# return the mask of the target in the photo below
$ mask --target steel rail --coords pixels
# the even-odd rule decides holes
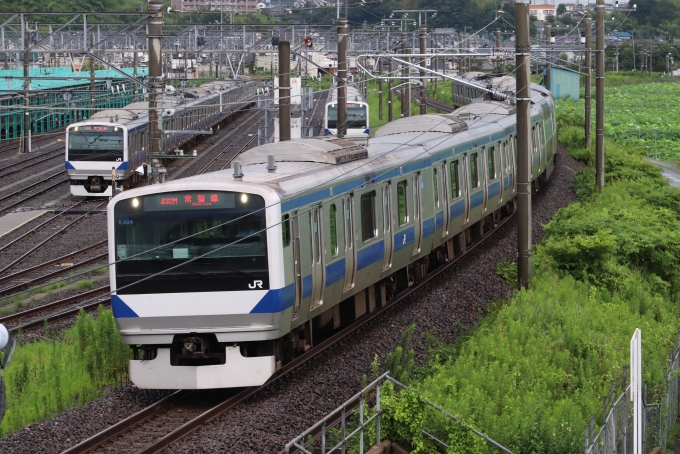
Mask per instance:
[[[95,309],[100,305],[104,303],[110,302],[110,298],[105,298],[75,307],[69,310],[59,312],[59,313],[45,317],[41,317],[17,326],[13,329],[20,330],[25,330],[25,329],[43,325],[50,322],[70,318],[80,313],[81,309],[87,311],[93,309]]]
[[[0,275],[13,267],[31,254],[56,237],[61,234],[74,225],[84,219],[94,210],[99,208],[105,204],[109,201],[104,201],[84,214],[81,215],[77,218],[44,240],[35,245],[35,246],[7,265],[0,269]]]
[[[89,251],[96,248],[104,246],[108,243],[107,239],[100,242],[71,253],[62,256],[43,263],[14,273],[6,276],[0,277],[0,285],[13,280],[21,276],[32,273],[48,266],[58,263]],[[108,257],[108,252],[70,267],[44,275],[30,281],[19,284],[12,287],[8,287],[0,289],[0,295],[19,287],[31,285],[72,269],[78,266],[82,266]]]
[[[5,167],[0,170],[3,171],[11,169],[29,162],[31,162],[31,164],[27,166],[12,170],[6,173],[0,175],[0,179],[1,178],[23,171],[29,169],[35,165],[63,156],[63,152],[59,146],[58,148],[42,153],[39,155]],[[44,157],[45,155],[49,155],[53,152],[52,156]],[[45,159],[34,161],[41,158]],[[53,153],[56,151],[58,153]]]
[[[62,215],[84,203],[84,200],[78,202],[74,205],[48,219],[35,227],[24,234],[18,237],[6,244],[0,247],[0,252],[17,243],[26,237],[34,233],[41,228],[46,225],[61,217]]]
[[[5,196],[0,198],[0,202],[19,194],[25,191],[41,184],[46,181],[66,173],[66,169],[55,174],[53,174],[44,178],[40,181],[18,190]]]
[[[0,323],[4,324],[8,327],[8,323],[13,322],[38,313],[70,304],[79,300],[79,299],[97,296],[103,293],[108,294],[110,286],[106,285],[80,294],[71,296],[63,299],[15,313],[0,318]]]
[[[204,174],[217,160],[229,151],[231,147],[231,145],[218,154],[205,166],[196,174]],[[260,123],[263,119],[258,119],[254,124],[247,128],[246,128],[244,132],[236,138],[233,142],[234,143],[240,140],[255,126]],[[260,112],[256,111],[255,115],[249,117],[246,121],[246,123],[256,117]],[[242,151],[240,151],[235,155],[237,156]]]
[[[249,387],[173,430],[152,444],[139,451],[138,454],[150,454],[160,452],[174,442],[186,436],[260,391],[268,387],[282,379],[304,364],[325,352],[386,312],[391,310],[444,271],[468,256],[473,251],[514,217],[514,213],[505,218],[492,230],[483,235],[477,242],[467,247],[465,253],[440,266],[426,276],[415,285],[402,291],[384,306],[369,314],[365,315],[348,326],[295,359],[281,368],[278,374],[273,377],[264,385]],[[153,405],[85,440],[64,452],[66,454],[86,453],[98,448],[111,439],[122,434],[132,426],[149,419],[157,413]],[[144,420],[140,418],[139,414],[149,414]]]

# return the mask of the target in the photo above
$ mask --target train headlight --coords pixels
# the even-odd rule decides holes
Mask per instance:
[[[248,195],[246,194],[242,194],[240,200],[241,198],[241,202],[245,204],[246,202],[247,204],[248,199]]]
[[[132,200],[132,205],[135,209],[136,208],[139,206],[139,200],[136,198]]]

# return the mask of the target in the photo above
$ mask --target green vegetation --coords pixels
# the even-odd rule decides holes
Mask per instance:
[[[408,445],[416,453],[438,452],[435,443],[421,432],[422,428],[455,447],[446,452],[484,453],[494,451],[470,432],[471,425],[516,452],[549,453],[570,453],[583,450],[583,426],[594,412],[597,426],[602,423],[601,396],[606,394],[612,379],[618,396],[624,385],[623,367],[629,363],[629,340],[636,327],[643,330],[643,378],[649,385],[648,402],[657,402],[664,391],[663,370],[680,322],[680,273],[680,191],[669,187],[658,168],[643,160],[638,144],[623,137],[618,142],[607,138],[605,170],[608,182],[601,195],[594,194],[594,171],[590,165],[578,174],[574,186],[581,199],[561,211],[545,227],[546,238],[534,249],[534,271],[529,290],[517,292],[504,304],[494,303],[478,328],[457,345],[437,345],[427,353],[425,366],[415,369],[409,359],[405,345],[401,345],[382,368],[374,366],[375,372],[395,368],[395,373],[411,387],[407,393],[385,387],[382,400],[384,436]],[[574,101],[558,103],[559,140],[587,165],[594,162],[592,153],[584,149],[582,121],[572,110]],[[456,423],[425,407],[422,398],[429,399],[466,423]],[[499,272],[510,281],[516,280],[514,264],[499,263]],[[627,87],[641,99],[648,99],[636,86]],[[623,98],[635,98],[623,88],[616,91]],[[430,332],[425,345],[433,345]]]
[[[680,159],[680,105],[667,101],[680,95],[680,83],[651,83],[607,88],[605,103],[606,114],[605,119],[605,134],[620,143],[614,147],[625,147],[627,151],[660,159],[674,161]],[[562,118],[562,124],[582,126],[584,119],[584,100],[567,100],[558,102]],[[593,104],[593,123],[595,109]]]
[[[96,319],[82,312],[78,317],[76,325],[62,333],[51,332],[46,328],[45,339],[25,344],[20,337],[20,343],[5,373],[7,392],[7,411],[0,427],[0,437],[8,435],[26,425],[52,417],[64,410],[81,405],[100,396],[102,388],[108,385],[116,386],[126,380],[130,352],[129,347],[121,342],[111,311],[100,308]]]

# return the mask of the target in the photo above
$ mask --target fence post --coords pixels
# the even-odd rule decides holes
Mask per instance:
[[[376,386],[376,410],[377,414],[376,423],[376,445],[379,445],[381,441],[380,424],[381,419],[380,396],[380,386],[379,382]]]
[[[585,447],[585,454],[588,454],[589,449],[589,425],[585,423],[584,427]]]

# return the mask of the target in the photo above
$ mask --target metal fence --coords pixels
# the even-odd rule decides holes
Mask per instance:
[[[391,377],[388,371],[379,377],[342,405],[314,425],[285,445],[284,452],[288,454],[293,453],[316,454],[344,454],[348,452],[363,454],[374,445],[372,441],[377,445],[381,443],[381,420],[382,412],[380,404],[380,397],[381,387],[387,380],[406,391],[408,387]],[[510,450],[473,428],[466,426],[477,436],[484,440],[493,447],[507,454],[513,454]],[[427,407],[460,424],[464,423],[440,407],[426,399],[421,399]],[[435,434],[422,430],[423,434],[433,440],[443,448],[450,447]]]
[[[585,425],[585,454],[608,454],[619,453],[624,454],[633,452],[633,403],[630,398],[631,386],[627,386],[622,394],[614,402],[614,384],[612,380],[609,396],[603,397],[603,424],[595,435],[595,415],[591,414],[590,423]],[[671,428],[677,418],[678,404],[678,372],[680,368],[680,334],[669,354],[669,367],[664,370],[665,383],[664,392],[659,403],[647,403],[647,386],[645,385],[643,393],[642,437],[643,443],[643,452],[650,453],[654,447],[662,447],[665,452],[666,440]],[[626,368],[624,368],[624,379],[626,375]]]

